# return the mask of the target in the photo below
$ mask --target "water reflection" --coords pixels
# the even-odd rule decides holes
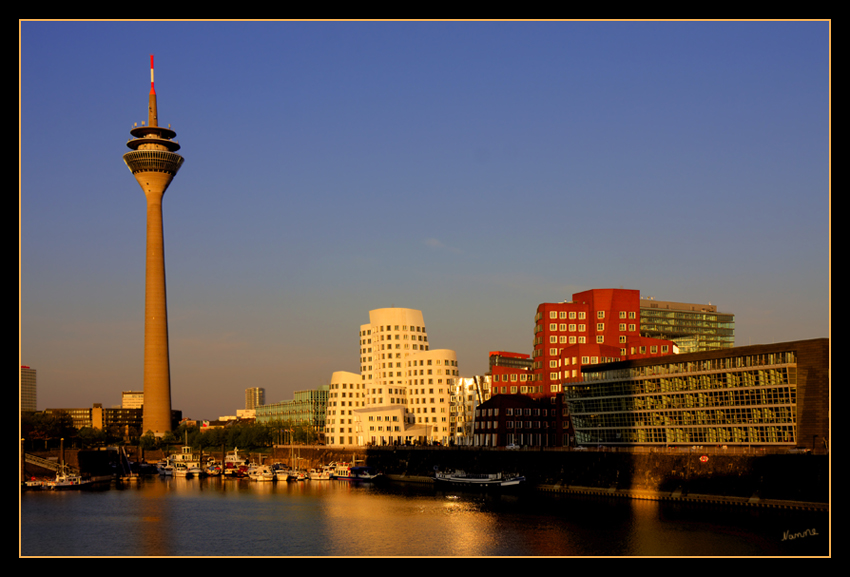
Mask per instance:
[[[221,479],[153,478],[128,487],[100,492],[35,492],[21,495],[21,551],[23,555],[238,556],[545,556],[690,555],[828,555],[828,515],[739,508],[713,508],[648,501],[533,494],[491,494],[438,491],[428,486],[396,484],[385,486],[358,485],[340,481],[260,482]],[[782,540],[783,530],[802,537]]]

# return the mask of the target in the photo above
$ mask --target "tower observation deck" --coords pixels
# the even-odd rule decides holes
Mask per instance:
[[[154,85],[153,55],[151,58],[151,89],[149,95],[148,122],[130,129],[132,138],[126,144],[132,150],[123,155],[123,160],[145,193],[147,204],[146,275],[145,311],[143,434],[151,430],[157,437],[172,430],[171,417],[171,395],[166,296],[162,202],[165,191],[183,163],[184,158],[175,152],[181,148],[176,139],[176,132],[169,127],[160,127],[158,123],[157,100]]]

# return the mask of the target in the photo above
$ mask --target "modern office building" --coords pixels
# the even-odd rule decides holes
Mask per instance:
[[[696,445],[802,447],[821,450],[829,442],[829,404],[830,382],[829,338],[748,346],[656,358],[629,360],[582,368],[582,382],[565,384],[565,394],[578,445]]]
[[[37,391],[36,370],[28,366],[21,365],[19,378],[20,412],[37,412]]]
[[[143,409],[122,407],[104,408],[102,404],[96,403],[90,408],[53,408],[45,409],[45,414],[66,414],[71,417],[73,427],[77,429],[94,428],[131,439],[140,437],[143,433]],[[180,412],[176,412],[173,416],[175,422],[179,421]]]
[[[642,336],[673,341],[679,349],[680,353],[700,352],[734,347],[734,314],[730,313],[718,312],[716,305],[662,301],[643,297],[640,301],[640,332]]]
[[[526,388],[527,394],[548,397],[554,402],[555,395],[562,391],[563,384],[580,380],[583,366],[620,360],[668,355],[678,352],[675,343],[669,340],[645,337],[640,334],[640,291],[624,289],[594,289],[574,294],[572,300],[558,303],[544,303],[538,306],[535,318],[532,380]]]
[[[126,144],[132,151],[123,155],[123,160],[145,193],[147,209],[144,365],[144,431],[152,431],[157,437],[172,430],[171,407],[171,393],[166,294],[162,200],[164,194],[185,159],[176,153],[180,146],[175,139],[176,131],[158,125],[157,97],[154,88],[154,73],[153,58],[151,54],[151,86],[149,94],[148,121],[130,130],[132,138]]]
[[[444,349],[431,349],[422,313],[418,310],[392,307],[370,311],[370,323],[361,325],[358,338],[360,373],[335,372],[330,386],[326,422],[326,442],[330,445],[349,445],[448,442],[451,435],[450,414],[451,387],[460,375],[455,351]]]
[[[250,410],[255,409],[265,404],[265,389],[260,387],[255,387],[253,388],[249,388],[245,390],[245,409]]]
[[[144,391],[122,391],[122,402],[121,407],[127,409],[139,409],[144,407]]]
[[[316,389],[310,390],[296,391],[292,399],[275,403],[258,405],[255,410],[255,417],[257,422],[266,423],[279,422],[309,428],[320,436],[324,433],[329,389],[326,384]]]

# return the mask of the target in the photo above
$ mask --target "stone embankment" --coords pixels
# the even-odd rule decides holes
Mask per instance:
[[[523,474],[530,486],[543,491],[657,500],[674,500],[813,509],[829,509],[829,461],[826,455],[799,454],[747,455],[702,454],[698,451],[678,453],[644,453],[581,451],[492,450],[447,448],[371,448],[367,454],[368,464],[376,467],[397,480],[418,481],[430,479],[435,469],[461,469],[471,472],[501,472]]]

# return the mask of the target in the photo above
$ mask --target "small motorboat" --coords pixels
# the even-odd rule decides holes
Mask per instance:
[[[350,468],[348,479],[352,481],[375,481],[382,478],[384,476],[373,467],[367,466],[355,466]]]

